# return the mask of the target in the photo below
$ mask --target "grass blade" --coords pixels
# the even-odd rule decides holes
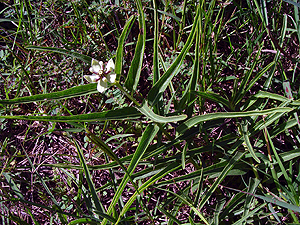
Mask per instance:
[[[107,214],[110,215],[122,193],[128,182],[131,176],[139,162],[142,158],[145,152],[149,145],[150,144],[157,133],[159,129],[159,127],[154,125],[149,125],[144,132],[142,136],[142,138],[138,147],[134,154],[130,163],[128,167],[128,171],[129,175],[125,176],[124,177],[121,182],[118,188],[107,211]],[[105,220],[102,221],[101,225],[106,224]]]
[[[252,204],[254,198],[253,194],[255,193],[256,189],[260,182],[259,180],[255,178],[253,179],[250,178],[250,184],[249,184],[247,192],[250,193],[251,193],[251,195],[247,195],[245,200],[244,207],[243,217],[244,217],[248,218],[249,216],[248,217],[250,209],[250,208]],[[254,202],[253,205],[255,204]]]
[[[265,129],[266,135],[267,133],[268,143],[270,144],[271,148],[272,149],[276,160],[282,172],[290,190],[292,194],[293,198],[292,198],[289,200],[295,204],[295,205],[299,205],[299,198],[294,186],[291,178],[288,174],[283,164],[281,159],[278,154],[276,150],[272,140],[267,129]],[[289,192],[288,194],[290,195]]]
[[[143,101],[142,106],[137,108],[141,113],[151,120],[155,122],[162,123],[176,122],[179,121],[186,119],[187,117],[186,115],[170,116],[166,117],[155,114],[149,107],[147,103],[147,101]]]
[[[197,209],[197,208],[193,206],[193,204],[188,201],[180,195],[177,194],[171,191],[165,189],[157,188],[166,192],[172,193],[174,195],[179,199],[181,200],[191,208],[195,214],[197,214],[204,222],[204,223],[208,225],[209,223],[205,218],[199,211],[201,209]]]
[[[222,104],[222,105],[227,107],[230,108],[230,104],[228,100],[220,96],[220,95],[213,92],[200,92],[198,91],[194,93],[197,93],[195,94],[202,96],[200,97],[205,98],[220,104]]]
[[[127,212],[129,208],[141,192],[142,192],[151,185],[161,178],[175,170],[176,170],[181,167],[181,164],[180,164],[176,162],[170,164],[158,173],[151,177],[151,178],[141,185],[141,186],[131,197],[127,202],[120,213],[117,222],[114,224],[116,225],[121,221],[121,217]]]
[[[187,53],[191,46],[196,33],[196,29],[198,22],[200,11],[200,9],[198,8],[196,16],[194,20],[193,26],[186,43],[185,44],[181,52],[175,60],[170,67],[164,74],[155,84],[151,90],[149,92],[148,97],[148,101],[151,106],[155,104],[159,99],[171,81],[172,79],[177,73]]]
[[[262,208],[266,206],[266,203],[263,204],[258,207],[257,207],[252,211],[245,216],[240,219],[233,224],[234,225],[239,225],[244,223],[242,222],[244,222],[250,217],[254,217],[252,216],[256,214],[256,212],[257,212],[262,209]]]
[[[88,167],[82,151],[81,149],[75,140],[73,140],[73,141],[75,145],[80,159],[81,165],[85,174],[86,180],[90,190],[92,197],[93,202],[95,205],[97,212],[98,210],[97,214],[107,219],[112,222],[115,222],[115,220],[111,217],[107,215],[105,215],[103,206],[102,205],[97,193]],[[98,218],[98,216],[95,217]]]
[[[32,45],[28,45],[27,47],[26,45],[26,49],[42,51],[48,51],[55,52],[61,54],[67,55],[72,57],[75,58],[79,59],[89,64],[91,63],[92,59],[93,58],[79,53],[64,49],[51,47],[36,46]]]
[[[115,69],[115,73],[118,75],[122,74],[123,55],[124,47],[125,40],[132,25],[134,21],[135,16],[131,16],[127,21],[119,38],[118,43],[118,47],[116,52]],[[119,80],[118,78],[117,80]]]
[[[205,204],[212,195],[218,186],[226,176],[233,167],[234,166],[236,162],[240,160],[244,154],[237,152],[232,158],[226,165],[221,174],[220,174],[216,180],[209,189],[205,195],[204,195],[199,203],[198,209],[201,210]]]
[[[44,94],[40,94],[12,99],[4,99],[0,100],[0,104],[21,104],[41,101],[50,100],[55,100],[71,98],[90,94],[97,93],[98,93],[97,89],[97,85],[96,83],[92,83],[90,84],[82,85],[65,90],[51,93]]]
[[[245,123],[241,124],[241,131],[243,136],[244,142],[244,146],[250,153],[256,162],[260,163],[260,161],[258,157],[256,155],[249,138],[247,122],[242,121]]]
[[[137,43],[133,60],[132,60],[130,68],[125,82],[125,86],[128,90],[132,92],[135,91],[138,84],[142,67],[142,65],[144,54],[146,38],[146,28],[145,21],[144,12],[142,8],[142,4],[141,0],[135,0],[138,9],[139,15],[139,26],[140,32],[138,36],[138,40]]]
[[[203,115],[200,115],[189,119],[183,123],[177,128],[177,132],[182,133],[186,131],[187,129],[191,128],[195,125],[199,124],[201,122],[213,120],[223,118],[235,118],[239,117],[258,116],[267,115],[269,114],[281,112],[289,112],[293,110],[292,108],[286,107],[278,107],[278,108],[262,110],[258,111],[257,110],[244,112],[223,112],[211,113]]]
[[[87,122],[100,121],[115,120],[136,119],[140,117],[141,115],[137,110],[136,108],[130,107],[127,107],[123,108],[114,110],[110,110],[103,112],[98,112],[86,114],[77,115],[65,116],[0,116],[0,118],[7,119],[29,120],[40,121],[66,122]]]

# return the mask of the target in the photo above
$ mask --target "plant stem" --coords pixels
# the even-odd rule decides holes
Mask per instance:
[[[118,87],[132,102],[137,106],[140,107],[141,105],[129,94],[128,93],[119,83],[120,82],[117,82],[113,84]]]

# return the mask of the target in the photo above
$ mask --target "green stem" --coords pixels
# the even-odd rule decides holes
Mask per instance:
[[[129,94],[128,93],[119,83],[120,82],[117,82],[113,84],[118,87],[132,102],[137,106],[140,107],[141,105]]]
[[[129,94],[128,93],[120,84],[121,83],[117,82],[113,84],[120,89],[136,106],[141,107],[140,103],[139,103]],[[159,127],[161,131],[165,134],[168,139],[171,140],[173,139],[167,132],[163,127],[163,125],[158,123],[156,123]],[[176,146],[178,149],[182,151],[182,148],[177,144]]]

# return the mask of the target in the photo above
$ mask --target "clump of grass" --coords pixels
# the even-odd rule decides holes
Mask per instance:
[[[42,224],[49,222],[56,224],[222,224],[252,224],[299,223],[299,190],[298,186],[299,158],[298,84],[297,79],[298,58],[294,56],[299,50],[294,47],[299,40],[297,3],[289,1],[271,4],[265,1],[214,1],[144,2],[138,0],[122,2],[45,2],[16,1],[12,4],[3,3],[2,15],[1,42],[0,116],[1,122],[0,146],[1,152],[1,221],[8,223],[25,224]],[[97,93],[97,83],[86,84],[83,77],[88,74],[92,58],[106,62],[113,57],[117,79],[104,93]]]

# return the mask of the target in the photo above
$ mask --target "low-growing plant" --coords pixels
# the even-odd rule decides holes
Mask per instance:
[[[4,29],[2,37],[6,47],[1,51],[2,69],[0,110],[1,128],[1,219],[2,223],[32,224],[258,224],[299,223],[299,131],[300,125],[297,112],[299,108],[297,74],[298,58],[292,55],[294,42],[299,43],[298,26],[298,3],[287,1],[273,4],[267,1],[193,1],[165,2],[136,0],[132,1],[99,2],[74,1],[68,2],[41,2],[17,1],[3,9],[7,17],[1,21],[10,21],[16,27]],[[283,14],[290,9],[294,10],[292,15]]]

